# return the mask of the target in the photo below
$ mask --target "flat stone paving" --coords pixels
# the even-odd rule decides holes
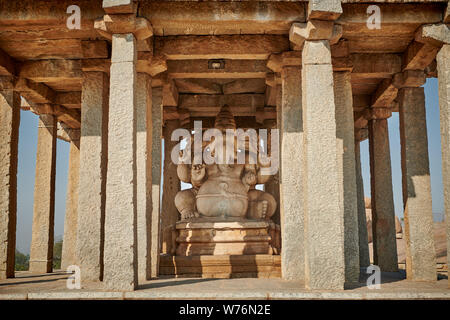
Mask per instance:
[[[364,278],[359,286],[345,290],[333,291],[306,291],[302,282],[295,281],[287,281],[279,279],[264,279],[248,278],[226,279],[176,278],[162,278],[144,283],[135,292],[112,292],[103,289],[103,283],[88,281],[82,282],[82,290],[70,290],[66,288],[67,274],[63,272],[57,272],[50,274],[32,274],[28,272],[17,272],[16,278],[0,281],[0,300],[11,299],[147,299],[450,299],[450,291],[446,275],[440,275],[438,282],[413,282],[404,279],[404,273],[382,273],[382,280],[381,289],[375,289],[371,290],[366,287]]]

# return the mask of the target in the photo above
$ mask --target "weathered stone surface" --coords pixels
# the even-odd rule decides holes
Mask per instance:
[[[426,76],[423,70],[407,70],[403,72],[395,74],[393,78],[393,85],[398,88],[419,87],[426,83]]]
[[[343,289],[345,280],[344,235],[344,210],[341,200],[337,162],[335,104],[330,50],[328,41],[306,41],[303,53],[302,83],[303,99],[304,150],[305,162],[304,176],[305,190],[305,199],[304,203],[305,215],[305,231],[306,271],[305,284],[308,289]]]
[[[406,270],[408,279],[418,281],[436,281],[436,256],[433,235],[433,222],[430,173],[429,164],[427,135],[423,133],[427,131],[426,120],[424,87],[416,88],[404,88],[399,91],[400,117],[400,133],[402,153],[402,174],[405,232],[407,250],[406,251]]]
[[[302,102],[302,88],[301,67],[289,66],[282,69],[281,77],[282,85],[281,108],[279,108],[281,115],[280,119],[281,139],[281,150],[280,157],[281,161],[280,180],[280,215],[282,243],[282,278],[289,280],[304,280],[305,276],[305,260],[303,211],[304,205],[303,198],[304,190],[302,178],[304,170],[303,163],[303,122],[302,115],[303,111]]]
[[[71,265],[77,265],[76,252],[77,248],[76,244],[77,236],[78,214],[79,175],[80,157],[80,140],[70,142],[69,163],[66,202],[66,208],[64,228],[63,246],[61,260],[61,269],[66,270]]]
[[[10,278],[14,277],[15,263],[16,235],[17,207],[17,176],[18,154],[19,124],[20,126],[20,97],[18,93],[10,90],[0,92],[0,140],[2,143],[0,149],[0,210],[1,214],[0,219],[0,279]]]
[[[137,5],[135,0],[103,0],[103,8],[107,13],[112,14],[121,14],[134,13],[136,9]]]
[[[158,277],[159,269],[160,243],[160,197],[162,161],[161,157],[162,155],[162,146],[161,142],[162,136],[162,119],[163,115],[162,92],[162,87],[155,87],[152,92],[152,150],[151,148],[152,156],[152,185],[151,189],[152,199],[151,228],[151,278]]]
[[[359,263],[361,268],[370,266],[369,245],[367,228],[366,213],[365,207],[364,188],[362,174],[361,164],[360,149],[360,142],[355,140],[356,177],[357,191],[357,199],[358,221],[359,255]]]
[[[359,280],[359,272],[360,268],[359,259],[358,217],[357,204],[357,190],[356,181],[354,124],[353,113],[353,100],[351,86],[351,76],[349,72],[334,72],[334,92],[337,147],[337,170],[339,182],[339,190],[341,205],[344,211],[344,243],[345,265],[345,277],[347,283],[357,283]]]
[[[442,174],[444,194],[445,219],[447,227],[447,253],[448,265],[450,265],[450,45],[444,45],[437,56],[438,71],[439,91],[440,119],[441,142],[442,148]],[[449,288],[450,286],[450,279],[449,281]]]
[[[419,42],[427,42],[431,44],[436,46],[440,46],[443,44],[450,44],[450,27],[446,24],[431,24],[429,25],[424,25],[420,27],[417,31],[415,35],[415,40]]]
[[[379,266],[381,271],[394,272],[398,270],[397,261],[397,252],[395,232],[395,218],[392,185],[392,179],[388,130],[387,119],[369,120],[369,142],[370,158],[372,205],[373,223],[374,260],[374,264]]]
[[[327,40],[332,38],[333,34],[333,28],[334,24],[332,21],[316,20],[310,20],[306,23],[293,23],[290,30],[289,35],[289,40],[298,46],[302,46],[305,40]]]
[[[138,281],[141,282],[150,279],[150,252],[151,244],[150,240],[151,224],[151,208],[152,204],[151,185],[151,168],[152,164],[151,143],[151,135],[152,117],[151,119],[152,99],[151,79],[147,74],[139,73],[137,77],[136,98],[136,144],[137,190],[137,239],[138,247],[137,251],[138,269]]]
[[[81,119],[80,158],[78,206],[77,245],[77,262],[83,273],[83,279],[90,280],[103,280],[104,222],[105,212],[107,152],[108,114],[109,106],[108,101],[109,83],[107,75],[100,72],[86,72],[83,79]]]
[[[331,20],[336,20],[343,12],[340,0],[309,0],[307,14],[308,12],[308,20],[312,19]]]
[[[136,41],[133,34],[113,34],[112,52],[116,58],[111,66],[109,108],[108,141],[108,160],[106,190],[105,219],[104,284],[113,290],[127,291],[134,290],[137,286],[138,275],[137,246],[137,214],[136,191],[137,184],[136,163],[136,84],[137,80],[136,65]],[[115,49],[121,50],[121,55],[115,55]]]
[[[165,123],[163,130],[164,144],[164,154],[163,187],[161,209],[161,232],[162,230],[161,239],[162,243],[161,247],[162,253],[173,253],[172,238],[172,229],[178,220],[179,216],[177,209],[175,206],[174,200],[176,195],[180,190],[180,181],[177,175],[177,168],[171,159],[171,153],[173,148],[179,142],[175,141],[171,141],[171,136],[172,132],[180,127],[179,120],[170,120]]]
[[[33,213],[32,242],[31,242],[29,270],[34,273],[47,273],[52,271],[52,267],[54,236],[54,213],[56,161],[56,138],[57,134],[56,119],[53,115],[42,115],[39,117],[38,140],[36,162],[36,171]]]

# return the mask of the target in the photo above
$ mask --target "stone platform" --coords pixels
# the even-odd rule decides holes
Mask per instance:
[[[309,300],[328,299],[373,300],[400,299],[450,299],[450,292],[446,275],[435,282],[412,282],[404,279],[404,272],[394,273],[381,273],[381,288],[371,290],[366,287],[365,283],[366,279],[362,278],[359,284],[346,290],[306,290],[303,283],[299,281],[290,281],[279,279],[260,279],[250,278],[228,279],[204,279],[164,277],[140,283],[138,289],[132,292],[114,292],[106,289],[104,283],[91,281],[82,281],[80,290],[70,290],[66,288],[66,281],[69,275],[61,272],[49,274],[32,274],[28,272],[16,272],[16,278],[4,280],[0,280],[0,300],[41,300],[45,299],[96,300],[153,300],[170,299],[191,300],[200,299],[204,300],[225,299],[250,300],[285,299]]]
[[[245,220],[221,220],[204,218],[188,221],[181,221],[176,223],[176,256],[183,256],[220,255],[251,255],[264,254],[271,255],[278,252],[277,237],[279,230],[273,222],[269,221]]]
[[[278,255],[213,255],[191,256],[174,256],[162,255],[160,259],[160,275],[172,275],[178,277],[227,278],[241,278],[245,277],[258,278],[281,278],[281,257]]]

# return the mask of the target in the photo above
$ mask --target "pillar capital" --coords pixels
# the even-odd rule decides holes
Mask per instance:
[[[450,27],[446,24],[443,23],[439,24],[431,24],[423,25],[419,27],[415,34],[415,39],[417,42],[426,43],[439,47],[440,47],[444,44],[450,44]],[[448,7],[447,10],[448,12]]]
[[[330,44],[335,44],[339,41],[342,36],[343,32],[342,26],[336,24],[332,21],[318,20],[312,19],[305,23],[292,23],[289,34],[289,40],[300,50],[304,44],[305,40],[330,40]]]
[[[406,71],[394,74],[392,82],[393,84],[398,89],[410,87],[419,87],[423,85],[426,81],[426,75],[424,71],[422,70],[406,70]]]
[[[102,5],[105,12],[109,14],[125,14],[136,13],[137,9],[137,1],[135,0],[103,0],[103,4]]]
[[[364,115],[365,118],[370,121],[371,120],[381,120],[386,119],[392,116],[392,110],[389,108],[383,108],[377,107],[375,108],[369,108],[365,110]]]
[[[153,36],[153,29],[149,21],[142,17],[138,17],[134,14],[106,14],[101,18],[97,19],[94,23],[94,27],[100,35],[106,38],[111,40],[113,34],[127,34],[132,33],[137,40],[144,40],[152,36]]]
[[[337,19],[343,12],[340,0],[309,0],[308,4],[307,13],[308,20],[312,19],[329,20],[333,21]]]

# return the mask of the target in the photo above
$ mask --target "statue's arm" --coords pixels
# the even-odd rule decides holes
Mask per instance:
[[[178,177],[182,182],[187,183],[191,183],[191,166],[187,164],[182,163],[177,165],[177,173]]]

